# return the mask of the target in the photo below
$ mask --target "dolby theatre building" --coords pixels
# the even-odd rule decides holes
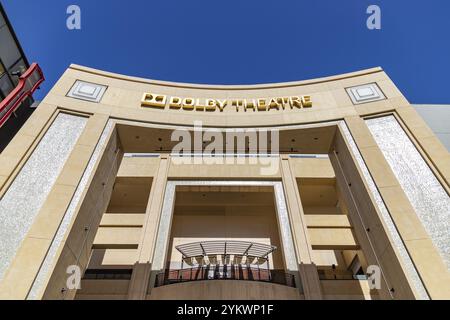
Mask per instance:
[[[306,81],[246,86],[199,85],[157,81],[125,76],[73,65],[64,74],[0,156],[0,299],[300,299],[450,299],[450,154],[381,68]]]

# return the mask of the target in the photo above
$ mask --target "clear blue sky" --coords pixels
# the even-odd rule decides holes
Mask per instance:
[[[47,79],[37,97],[42,98],[69,65],[75,63],[114,72],[155,79],[184,82],[222,84],[248,84],[300,80],[343,73],[376,66],[382,66],[411,103],[450,103],[450,0],[415,1],[399,0],[378,1],[374,0],[294,0],[290,1],[276,0],[159,0],[1,0],[30,61],[37,61],[42,67]],[[82,30],[70,32],[66,27],[66,8],[71,4],[80,5],[82,13]],[[369,31],[366,27],[366,8],[371,4],[380,5],[382,12],[382,30]]]

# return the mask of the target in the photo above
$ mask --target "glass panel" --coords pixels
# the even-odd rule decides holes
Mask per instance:
[[[21,55],[12,35],[7,27],[2,27],[0,30],[0,56],[6,68],[8,69],[20,59]]]
[[[0,90],[3,95],[4,96],[6,97],[14,88],[14,87],[6,73],[0,78]]]
[[[18,84],[20,75],[21,75],[26,72],[27,68],[24,60],[22,59],[20,59],[14,66],[9,69],[9,75],[10,73],[15,86]],[[16,75],[12,75],[17,72],[20,74]]]
[[[0,28],[6,24],[4,17],[3,16],[1,12],[0,14]]]

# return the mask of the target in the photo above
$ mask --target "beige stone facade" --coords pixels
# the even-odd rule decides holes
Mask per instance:
[[[29,227],[22,228],[15,254],[2,258],[6,267],[0,279],[0,299],[450,299],[450,274],[446,263],[445,238],[450,242],[450,234],[434,236],[432,221],[427,225],[398,172],[402,160],[386,157],[387,152],[366,121],[375,118],[394,119],[426,166],[440,193],[439,203],[447,204],[450,191],[450,155],[382,69],[377,68],[326,78],[297,82],[247,86],[220,86],[173,83],[129,77],[73,65],[62,76],[24,126],[0,156],[0,213],[4,219],[14,219],[15,207],[27,205],[23,199],[11,200],[26,166],[36,152],[59,115],[67,114],[85,121],[58,172],[49,173],[46,187],[38,186],[46,196],[29,217]],[[245,241],[277,246],[269,258],[271,270],[279,270],[296,280],[293,286],[265,281],[209,279],[157,285],[157,280],[169,269],[181,269],[182,256],[176,249],[176,245],[210,240]],[[227,129],[275,129],[279,138],[278,153],[259,162],[246,155],[239,163],[236,154],[249,153],[251,146],[236,147],[230,163],[216,163],[207,157],[182,163],[172,152],[178,141],[170,139],[175,129],[194,134],[199,121],[204,132],[213,129],[225,135]],[[70,288],[70,266],[77,266],[81,272],[81,289]],[[371,288],[366,276],[373,266],[379,267],[379,288]],[[203,151],[207,144],[194,145],[193,152]],[[45,173],[33,170],[29,181]]]

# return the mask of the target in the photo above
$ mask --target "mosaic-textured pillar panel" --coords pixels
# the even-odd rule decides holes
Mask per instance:
[[[438,249],[450,270],[450,198],[415,146],[404,131],[394,116],[387,116],[384,117],[365,120],[367,125],[400,184],[433,242]]]
[[[33,300],[37,299],[44,288],[45,280],[51,270],[52,265],[55,261],[58,249],[60,246],[76,213],[76,209],[82,198],[83,191],[88,187],[90,177],[95,173],[94,168],[98,160],[102,156],[101,152],[102,150],[108,142],[107,138],[113,128],[113,122],[110,120],[103,131],[99,141],[89,161],[68,208],[65,213],[64,217],[53,240],[49,250],[40,268],[37,276],[26,299]]]
[[[0,247],[0,281],[3,277],[5,272],[15,255],[46,199],[87,122],[87,118],[68,114],[60,113],[49,128],[0,201]]]

